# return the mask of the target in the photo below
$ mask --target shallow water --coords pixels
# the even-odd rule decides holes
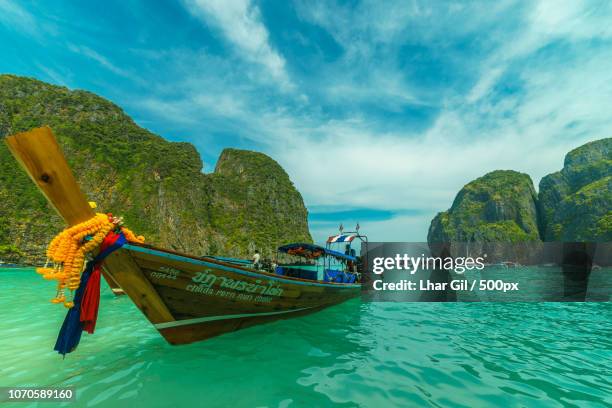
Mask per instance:
[[[52,348],[65,313],[64,308],[48,303],[53,294],[53,284],[43,280],[31,270],[0,269],[0,386],[74,386],[77,391],[77,402],[65,406],[162,407],[167,406],[252,407],[401,406],[547,406],[612,406],[612,303],[363,303],[356,299],[309,316],[259,326],[186,346],[168,346],[126,296],[115,299],[107,286],[103,287],[98,328],[94,335],[85,334],[78,349],[63,360]],[[4,406],[36,406],[32,403],[13,403]]]

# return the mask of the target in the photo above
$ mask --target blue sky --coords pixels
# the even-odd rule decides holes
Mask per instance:
[[[531,174],[536,185],[544,174],[560,169],[565,153],[583,143],[612,135],[612,7],[610,2],[572,1],[423,2],[415,1],[310,1],[186,0],[181,2],[109,1],[102,2],[20,1],[0,0],[0,72],[31,76],[59,85],[93,91],[117,103],[142,126],[171,140],[192,142],[204,158],[206,172],[212,171],[218,155],[225,146],[264,151],[283,165],[307,202],[313,236],[319,241],[335,231],[341,221],[348,228],[358,221],[373,241],[423,241],[434,213],[448,208],[458,190],[469,181],[495,169],[513,169]]]

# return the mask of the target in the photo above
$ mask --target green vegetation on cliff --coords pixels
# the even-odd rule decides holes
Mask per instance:
[[[540,230],[544,241],[612,241],[612,138],[607,138],[588,143],[575,149],[567,154],[561,171],[548,175],[541,180],[539,190]]]
[[[266,252],[287,241],[311,241],[307,223],[307,213],[301,197],[284,171],[274,160],[260,153],[230,149],[223,151],[214,174],[202,174],[202,160],[192,144],[170,142],[138,126],[117,106],[95,94],[51,85],[32,79],[0,74],[0,137],[48,124],[56,135],[80,184],[90,199],[97,202],[101,210],[123,215],[131,229],[146,236],[149,243],[194,254],[221,254],[231,256],[249,256],[255,247]],[[39,262],[44,253],[44,247],[53,235],[63,227],[62,222],[11,156],[4,144],[0,142],[0,257],[23,262]]]
[[[469,183],[461,189],[449,210],[438,214],[432,221],[428,235],[428,242],[490,242],[494,241],[511,242],[519,242],[539,240],[537,223],[536,194],[531,178],[525,174],[512,171],[497,170],[487,174]]]

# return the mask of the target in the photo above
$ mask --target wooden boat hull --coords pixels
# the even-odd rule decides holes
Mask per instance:
[[[145,246],[129,244],[118,251],[128,253],[144,278],[151,284],[151,288],[167,308],[173,319],[152,322],[161,335],[171,344],[182,344],[194,342],[255,325],[311,313],[359,295],[361,284],[350,284],[328,283],[281,276],[228,264],[211,258],[197,258]],[[140,293],[126,290],[126,295],[137,299]],[[122,280],[114,278],[120,285]]]

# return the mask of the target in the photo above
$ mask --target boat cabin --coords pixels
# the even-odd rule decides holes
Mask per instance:
[[[319,245],[307,243],[294,243],[285,245],[278,248],[279,253],[286,254],[295,259],[294,262],[280,264],[276,266],[274,272],[279,275],[326,282],[347,283],[353,283],[360,280],[357,266],[359,261],[355,249],[350,247],[355,238],[362,240],[368,239],[357,234],[342,234],[329,237],[325,247]]]

